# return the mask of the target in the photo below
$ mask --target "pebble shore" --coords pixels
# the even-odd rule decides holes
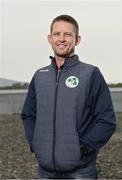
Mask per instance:
[[[27,141],[25,137],[24,130],[21,119],[19,114],[14,114],[16,115],[0,115],[0,179],[37,179],[37,162],[35,156],[30,151]],[[109,141],[101,150],[98,156],[97,167],[98,167],[99,179],[121,179],[122,177],[122,157],[121,153],[122,149],[122,113],[118,113],[116,114],[117,120],[117,129],[116,131]]]

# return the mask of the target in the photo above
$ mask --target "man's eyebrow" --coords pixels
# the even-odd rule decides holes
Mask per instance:
[[[54,31],[51,33],[61,33],[58,31]]]
[[[65,35],[65,33],[72,34],[73,34],[73,32],[65,31],[67,32],[63,32]],[[55,32],[51,32],[54,33],[62,33],[60,31],[53,31]]]

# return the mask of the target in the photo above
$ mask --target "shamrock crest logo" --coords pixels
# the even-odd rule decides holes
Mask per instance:
[[[74,87],[78,86],[79,82],[79,79],[75,76],[70,76],[66,79],[65,83],[67,87],[72,88],[76,88]]]

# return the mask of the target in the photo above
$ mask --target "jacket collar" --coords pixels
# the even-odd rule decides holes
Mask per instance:
[[[65,58],[65,60],[63,66],[66,67],[68,66],[69,67],[73,66],[79,63],[80,62],[79,59],[78,55],[74,54],[76,55],[74,55],[70,57]],[[50,57],[51,61],[51,66],[52,64],[55,68],[56,66],[55,57],[51,56]]]

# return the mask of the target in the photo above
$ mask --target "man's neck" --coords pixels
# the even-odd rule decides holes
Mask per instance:
[[[57,67],[58,67],[59,70],[60,68],[64,63],[65,59],[66,58],[59,57],[55,57]]]
[[[59,70],[60,68],[64,63],[65,59],[64,57],[57,56],[55,55],[56,64]],[[70,56],[72,56],[74,54],[72,53]]]

